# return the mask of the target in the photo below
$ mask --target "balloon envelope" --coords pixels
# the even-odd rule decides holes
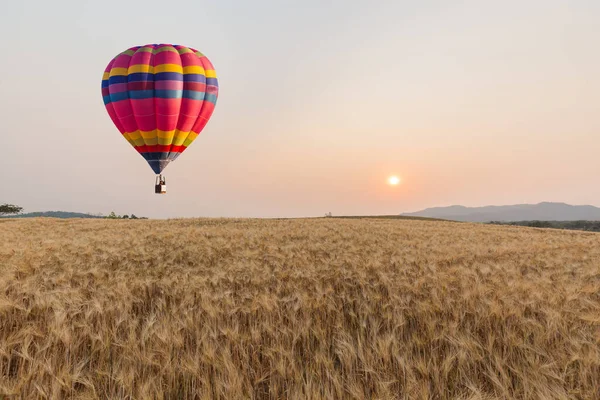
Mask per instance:
[[[135,46],[119,54],[108,63],[102,78],[102,94],[105,106],[111,119],[123,136],[144,158],[156,174],[161,173],[168,164],[179,156],[193,142],[203,129],[213,113],[218,95],[218,83],[215,69],[207,57],[195,49],[179,45],[163,44],[150,44],[143,46]]]

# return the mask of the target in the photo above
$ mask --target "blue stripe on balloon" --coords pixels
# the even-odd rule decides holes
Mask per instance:
[[[110,103],[111,103],[111,96],[109,95],[105,95],[107,96],[103,96],[103,101],[105,105],[106,105]]]
[[[109,81],[109,85],[120,83],[127,83],[128,79],[128,77],[127,76],[117,75],[118,76],[113,76],[109,78],[108,83]]]
[[[109,81],[108,79],[106,80],[102,80],[102,83],[101,87],[104,88],[108,87],[109,85]]]
[[[171,99],[177,99],[182,97],[183,90],[138,90],[134,91],[127,92],[130,94],[130,98],[135,100],[144,99],[154,98]]]
[[[129,82],[140,82],[153,81],[154,79],[154,74],[146,73],[133,73],[128,75],[127,80]]]
[[[183,94],[182,97],[184,98],[196,100],[203,100],[205,97],[205,92],[189,90],[183,90]]]
[[[166,98],[164,99],[171,98],[181,98],[182,96],[183,90],[155,90],[155,97],[160,98]]]
[[[206,78],[206,84],[208,85],[212,85],[218,87],[218,82],[217,78]]]
[[[139,153],[148,161],[154,161],[167,159],[170,153],[171,152],[141,152],[143,153]]]
[[[164,72],[160,73],[154,74],[154,80],[157,81],[171,80],[178,81],[183,81],[183,75],[182,73],[172,72]]]
[[[112,93],[110,95],[111,102],[116,102],[130,98],[129,97],[129,92],[125,91],[124,92]]]
[[[136,91],[129,91],[131,99],[135,100],[153,98],[154,96],[154,90],[140,90]]]
[[[200,74],[184,74],[183,77],[184,82],[200,82],[204,83],[206,82],[206,78],[204,75]]]
[[[204,100],[214,104],[216,104],[217,98],[217,96],[215,94],[207,93],[204,99]]]
[[[166,80],[183,81],[183,74],[175,72],[163,72],[155,74],[149,73],[133,73],[125,77],[128,82],[162,81]],[[111,79],[111,83],[112,83],[112,76]]]
[[[147,161],[157,160],[157,153],[151,152],[144,152],[140,153]]]

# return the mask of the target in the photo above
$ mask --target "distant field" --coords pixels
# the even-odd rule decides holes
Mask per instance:
[[[29,219],[0,221],[0,394],[18,398],[247,399],[600,399],[600,234],[490,225],[383,218],[322,218],[285,220],[218,219],[152,220],[79,220]]]

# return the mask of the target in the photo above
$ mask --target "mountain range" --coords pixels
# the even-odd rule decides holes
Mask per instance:
[[[565,203],[549,202],[543,202],[536,204],[524,204],[497,206],[469,207],[458,205],[454,205],[446,207],[440,207],[428,208],[418,212],[404,213],[399,215],[406,216],[426,217],[469,222],[487,222],[496,221],[500,222],[517,221],[576,221],[581,220],[596,221],[600,221],[600,208],[589,205],[570,205]]]

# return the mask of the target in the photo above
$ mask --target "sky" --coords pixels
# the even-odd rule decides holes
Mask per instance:
[[[36,0],[3,4],[0,16],[0,116],[3,124],[0,133],[0,202],[21,205],[26,212],[58,210],[97,213],[133,214],[155,218],[200,217],[285,217],[395,214],[446,205],[482,206],[553,201],[600,206],[600,31],[600,3],[596,0],[417,1],[293,0],[47,1]],[[199,49],[213,62],[219,81],[219,98],[210,122],[185,153],[165,169],[168,194],[154,195],[154,173],[144,159],[124,140],[104,109],[100,87],[103,70],[112,58],[129,47],[150,43],[177,43]],[[386,184],[391,174],[402,178],[397,187]]]

